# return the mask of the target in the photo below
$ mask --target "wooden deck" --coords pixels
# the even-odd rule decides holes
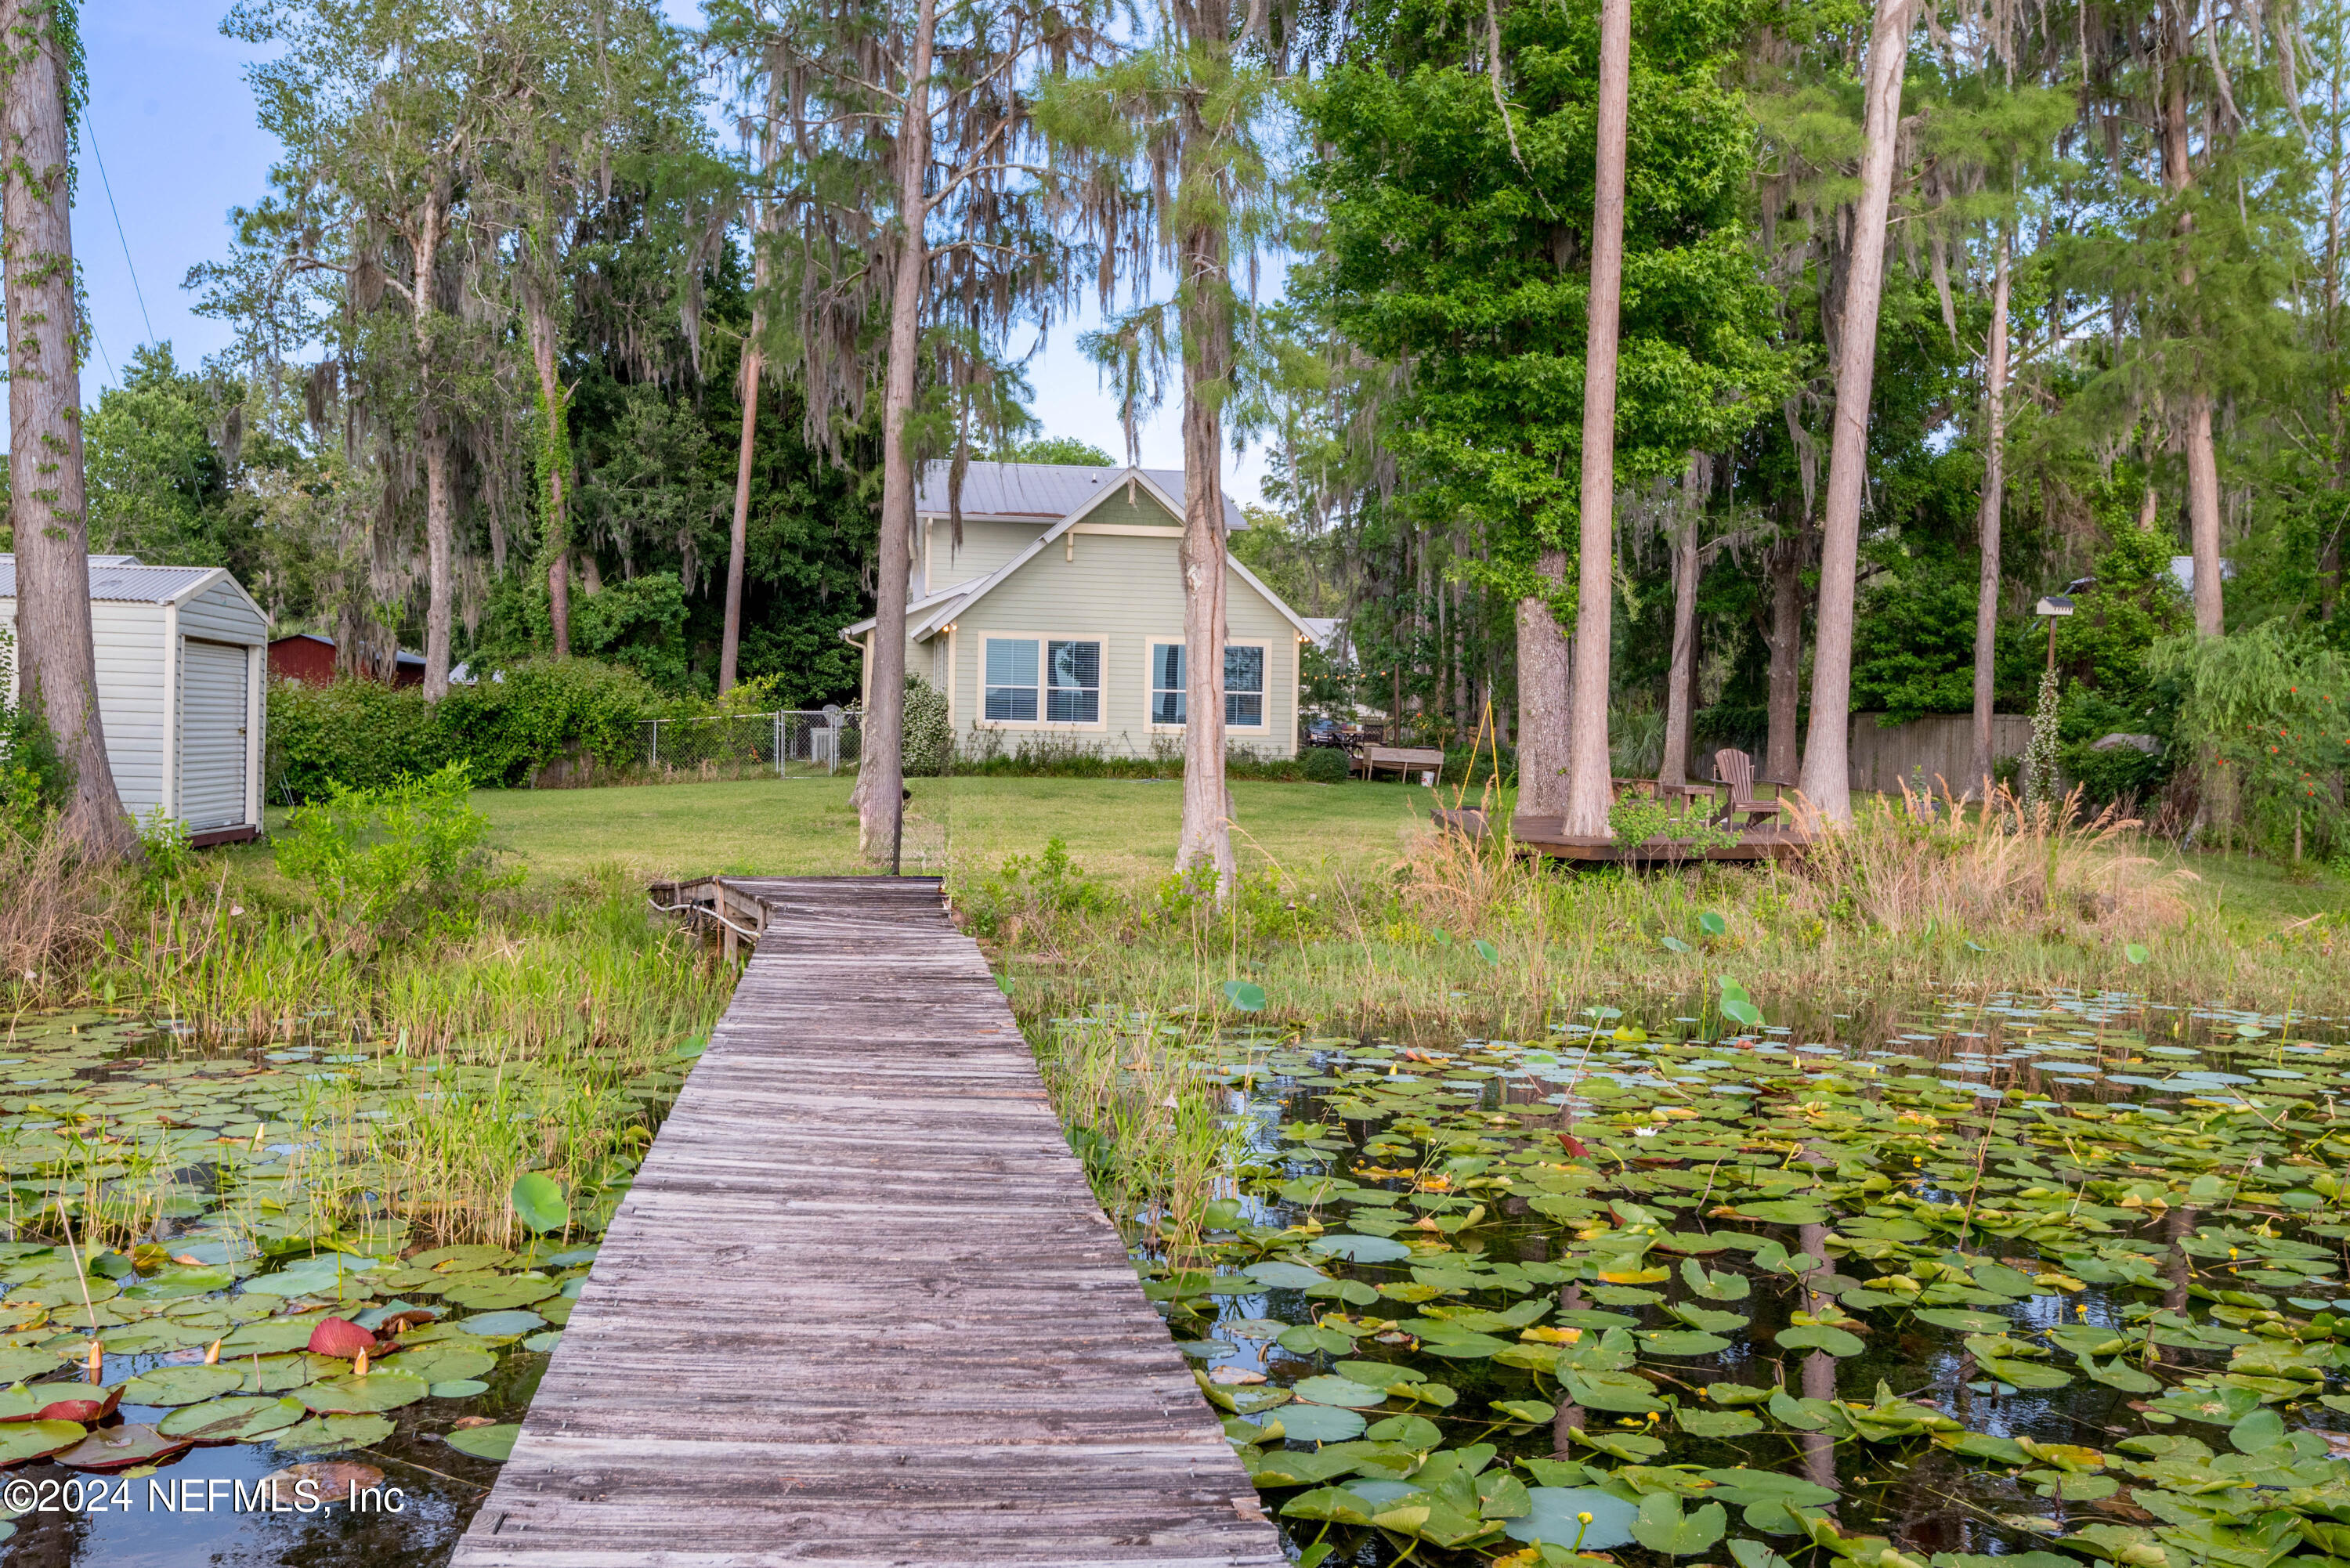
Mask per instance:
[[[1698,852],[1690,840],[1654,840],[1626,848],[1608,837],[1566,835],[1560,831],[1561,818],[1518,815],[1512,819],[1511,841],[1520,849],[1570,862],[1643,867],[1680,864],[1691,861],[1751,862],[1798,858],[1807,852],[1815,836],[1793,826],[1773,824],[1744,829],[1735,844],[1712,846]],[[1432,814],[1439,826],[1481,839],[1491,830],[1482,811],[1438,809]]]
[[[498,1481],[458,1546],[456,1568],[628,1568],[769,1564],[1150,1564],[1274,1568],[1284,1558],[1244,1473],[1066,1145],[1024,1040],[980,951],[946,918],[937,878],[726,879],[727,890],[762,904],[754,956],[618,1214]]]

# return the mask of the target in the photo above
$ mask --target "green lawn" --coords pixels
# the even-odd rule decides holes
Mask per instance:
[[[650,878],[723,872],[768,875],[849,873],[860,870],[847,777],[820,780],[772,780],[583,790],[483,791],[472,798],[494,825],[494,842],[521,857],[534,877],[562,877],[616,861]],[[966,876],[992,869],[1010,854],[1034,855],[1056,835],[1085,870],[1131,882],[1155,877],[1171,867],[1180,825],[1180,783],[1040,778],[934,778],[910,780],[903,867],[909,874],[953,867]],[[1452,804],[1452,793],[1388,783],[1331,785],[1234,781],[1235,846],[1245,867],[1272,859],[1295,871],[1392,857],[1406,835],[1426,823],[1431,804]]]

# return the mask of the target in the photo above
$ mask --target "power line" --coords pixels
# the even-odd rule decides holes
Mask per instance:
[[[81,117],[81,128],[101,178],[101,186],[106,195],[140,308],[147,334],[146,342],[152,344],[156,338],[128,245],[127,237],[95,138],[89,117],[86,114]]]

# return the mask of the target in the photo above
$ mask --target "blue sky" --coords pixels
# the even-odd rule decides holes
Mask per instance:
[[[198,317],[182,284],[191,266],[226,254],[230,208],[257,200],[277,148],[255,125],[253,98],[244,78],[249,48],[220,33],[220,0],[104,0],[82,9],[91,98],[73,227],[99,342],[84,374],[84,400],[93,402],[140,344],[151,337],[171,342],[183,365],[192,367],[231,342],[226,324]],[[1073,345],[1083,319],[1060,327],[1028,369],[1045,432],[1087,439],[1117,456],[1124,447],[1114,407]],[[1180,466],[1180,400],[1173,399],[1142,434],[1146,465]],[[1237,498],[1255,500],[1263,464],[1253,455],[1226,465]],[[691,25],[699,5],[665,0],[672,17]]]

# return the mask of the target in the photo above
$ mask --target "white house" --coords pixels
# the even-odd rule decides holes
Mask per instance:
[[[261,824],[267,617],[224,568],[147,566],[127,555],[89,557],[89,581],[100,716],[109,764],[125,807],[136,816],[158,807],[183,824],[197,845],[255,838]],[[0,627],[15,630],[17,593],[14,556],[0,554]]]
[[[946,462],[929,463],[916,498],[917,524],[907,627],[907,669],[946,692],[959,744],[1016,749],[1024,739],[1049,738],[1109,755],[1147,755],[1179,745],[1185,726],[1184,594],[1179,559],[1185,477],[1177,470],[979,462],[968,465],[960,499],[962,538],[957,543],[948,504]],[[1312,636],[1307,624],[1242,564],[1228,562],[1225,680],[1228,745],[1270,758],[1295,753],[1300,646]],[[841,638],[864,649],[869,702],[874,619],[843,628]],[[1226,498],[1227,527],[1246,527],[1239,509]]]

